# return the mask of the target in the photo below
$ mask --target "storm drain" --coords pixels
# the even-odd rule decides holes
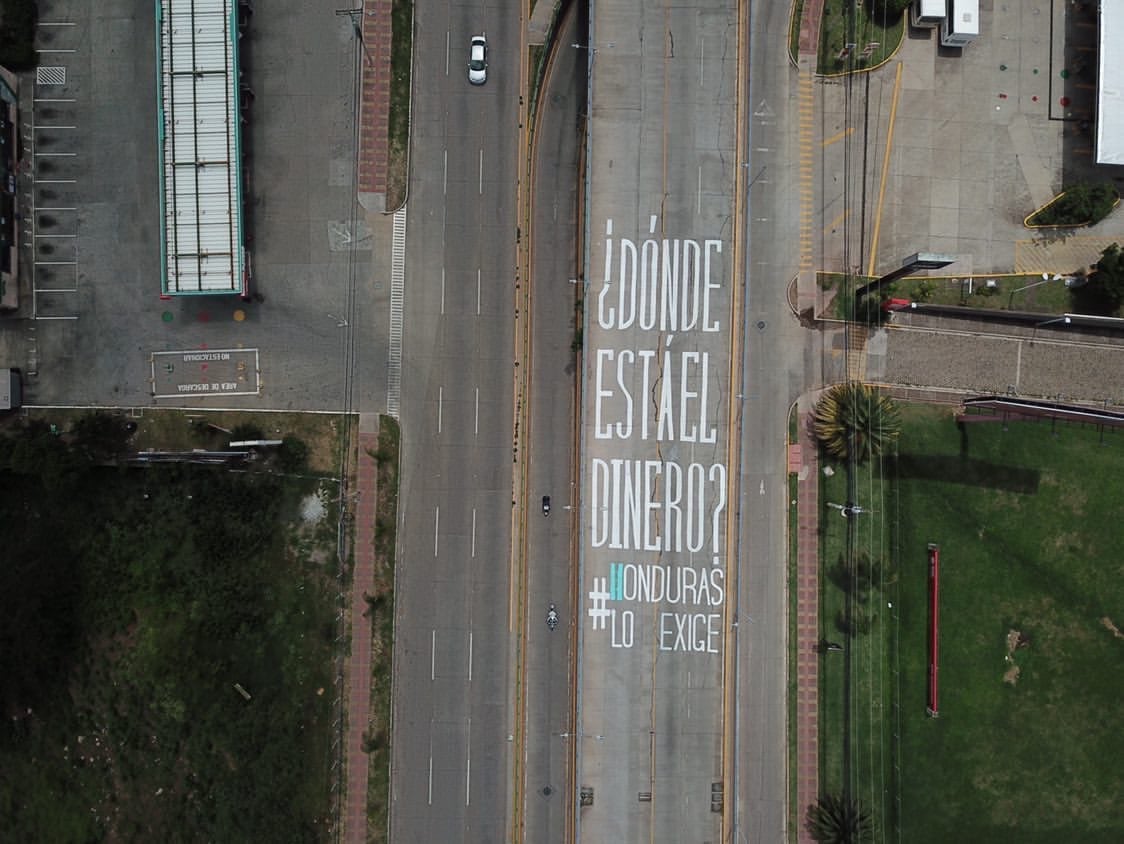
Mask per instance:
[[[61,86],[66,84],[66,68],[61,66],[41,66],[36,68],[36,84],[41,85],[46,85]]]

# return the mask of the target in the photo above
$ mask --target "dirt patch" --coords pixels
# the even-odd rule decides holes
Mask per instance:
[[[1009,666],[1003,675],[1003,682],[1014,686],[1017,682],[1021,672],[1020,668],[1015,662],[1015,655],[1017,650],[1029,647],[1030,641],[1026,635],[1017,629],[1010,629],[1006,635],[1006,653],[1003,660]]]
[[[1124,635],[1108,616],[1100,618],[1100,620],[1103,626],[1112,632],[1114,637],[1120,639],[1124,639]]]

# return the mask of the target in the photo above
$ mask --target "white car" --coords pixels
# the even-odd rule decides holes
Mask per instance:
[[[468,78],[470,83],[476,85],[485,84],[487,63],[486,59],[487,49],[487,43],[484,35],[472,36],[470,43],[470,50],[468,66]]]

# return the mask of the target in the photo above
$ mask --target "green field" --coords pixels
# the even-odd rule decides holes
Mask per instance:
[[[907,406],[898,457],[857,471],[853,499],[872,511],[849,520],[825,505],[822,520],[825,564],[832,568],[850,524],[856,545],[887,561],[866,605],[873,616],[870,632],[849,638],[834,629],[834,615],[845,593],[824,576],[824,635],[847,644],[847,652],[824,654],[821,748],[825,789],[841,791],[846,774],[853,794],[873,812],[877,841],[942,842],[953,840],[1000,842],[1123,841],[1124,739],[1118,717],[1124,684],[1124,639],[1109,626],[1124,627],[1124,569],[1119,557],[1124,541],[1118,480],[1124,472],[1124,438],[1086,428],[1030,423],[956,425],[948,409]],[[940,543],[941,563],[940,717],[926,717],[927,542]],[[824,482],[824,501],[841,502],[847,494],[844,471]],[[1008,651],[1010,631],[1021,633],[1028,645]]]
[[[0,827],[5,841],[326,841],[331,821],[332,660],[336,635],[335,485],[312,477],[285,477],[260,468],[242,472],[172,465],[130,470],[103,464],[41,426],[36,433],[0,438],[0,521],[6,526],[0,581],[0,759]]]

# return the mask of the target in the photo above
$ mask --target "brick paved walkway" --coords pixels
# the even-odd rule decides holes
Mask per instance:
[[[355,519],[354,558],[350,627],[351,633],[351,652],[348,670],[346,759],[347,787],[344,825],[345,839],[349,844],[364,844],[367,840],[367,794],[369,758],[362,748],[363,734],[369,727],[371,671],[371,619],[363,616],[368,607],[363,594],[374,592],[374,549],[375,507],[377,499],[377,464],[369,453],[378,450],[377,422],[373,433],[363,432],[359,433],[357,496]]]
[[[799,55],[816,57],[818,52],[820,28],[824,0],[805,0],[800,24]]]
[[[374,194],[374,205],[370,210],[385,211],[389,154],[388,121],[391,84],[392,0],[364,0],[361,25],[362,37],[362,62],[358,165],[359,172],[358,189],[360,194]]]
[[[803,844],[812,840],[804,824],[804,812],[818,797],[818,675],[819,660],[818,557],[818,463],[816,446],[806,430],[809,416],[806,411],[799,414],[799,442],[789,446],[789,471],[798,473],[797,537],[796,670],[797,677],[796,708],[797,841]],[[801,400],[802,412],[805,401]]]

